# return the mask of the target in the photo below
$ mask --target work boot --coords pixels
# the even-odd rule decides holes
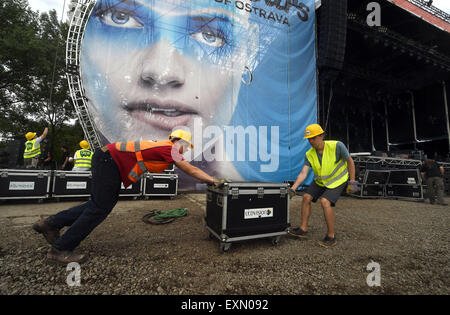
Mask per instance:
[[[53,245],[60,236],[59,231],[59,229],[52,227],[48,224],[46,223],[45,219],[42,219],[32,225],[32,228],[37,232],[43,235],[47,241],[50,245]]]
[[[85,261],[87,257],[85,255],[81,254],[77,254],[72,251],[61,251],[56,249],[52,247],[48,252],[47,255],[47,260],[49,261],[58,263],[66,265],[72,262],[81,263]]]

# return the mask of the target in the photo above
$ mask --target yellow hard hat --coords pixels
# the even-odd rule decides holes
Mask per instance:
[[[79,144],[82,149],[89,149],[89,144],[86,140],[82,140]]]
[[[184,130],[180,129],[176,129],[178,130],[174,130],[169,136],[169,138],[173,137],[175,138],[179,138],[189,143],[191,148],[194,148],[193,144],[191,143],[192,135],[188,132]]]
[[[324,131],[320,125],[318,124],[312,124],[308,126],[307,126],[305,130],[305,135],[304,139],[312,138],[316,136],[320,135],[324,133]]]
[[[32,140],[36,135],[36,133],[32,132],[28,132],[25,136],[28,141]]]

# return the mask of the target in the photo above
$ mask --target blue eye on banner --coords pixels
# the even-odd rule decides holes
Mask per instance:
[[[166,139],[173,129],[182,128],[191,131],[195,148],[185,154],[186,159],[212,175],[237,180],[277,182],[295,179],[303,165],[305,153],[309,148],[309,143],[302,138],[305,128],[316,120],[316,80],[314,0],[279,1],[265,0],[99,0],[95,4],[84,31],[80,57],[82,82],[94,122],[104,144],[113,142],[143,139]],[[180,188],[192,189],[199,188],[198,182],[180,177]]]

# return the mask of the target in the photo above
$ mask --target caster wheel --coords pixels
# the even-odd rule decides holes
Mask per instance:
[[[221,243],[220,248],[221,252],[224,252],[222,253],[228,252],[231,246],[231,243]]]
[[[275,237],[273,238],[272,239],[272,244],[273,246],[277,246],[279,245],[280,237]]]

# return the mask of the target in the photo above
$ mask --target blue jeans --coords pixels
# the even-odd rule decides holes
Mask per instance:
[[[60,212],[46,219],[46,223],[53,227],[60,229],[66,226],[71,226],[55,243],[53,247],[58,250],[67,250],[72,251],[107,217],[117,203],[121,186],[121,179],[119,170],[114,160],[108,151],[104,152],[100,149],[97,149],[92,158],[92,168],[91,197],[89,201],[85,203]]]

